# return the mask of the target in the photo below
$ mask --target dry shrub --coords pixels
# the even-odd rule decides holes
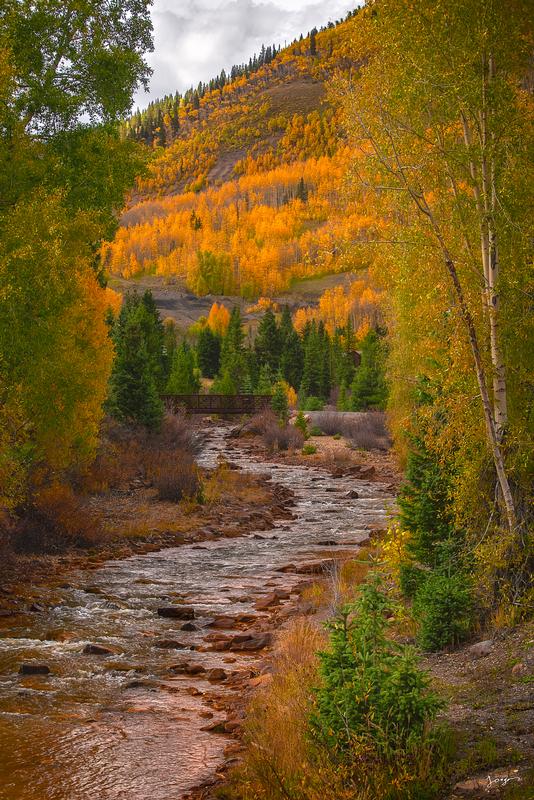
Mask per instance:
[[[325,644],[325,634],[306,618],[296,620],[288,629],[281,633],[274,656],[272,681],[255,696],[249,709],[245,726],[246,752],[242,765],[234,775],[231,782],[231,798],[282,798],[295,797],[291,789],[302,774],[303,765],[309,763],[309,744],[307,734],[307,721],[311,708],[313,694],[312,689],[318,678],[318,663],[316,652]]]
[[[164,501],[177,502],[186,499],[198,498],[201,492],[202,484],[198,469],[189,453],[174,450],[169,452],[161,451],[154,451],[152,460],[147,460],[147,477],[158,492],[159,499]]]
[[[242,435],[263,435],[267,429],[272,427],[273,424],[278,424],[278,420],[272,409],[267,408],[262,411],[257,413],[251,417],[249,421],[242,427],[241,432]]]
[[[187,454],[192,457],[196,456],[200,451],[202,443],[201,438],[196,430],[192,426],[190,418],[182,414],[167,414],[164,418],[160,429],[157,433],[151,434],[146,434],[146,446],[161,450],[172,451],[178,451]]]
[[[353,446],[366,450],[376,449],[381,450],[388,450],[392,444],[387,430],[385,413],[379,411],[359,412],[347,412],[325,411],[313,415],[313,423],[319,427],[325,434],[330,435],[340,434],[350,441]]]
[[[172,455],[177,460],[182,459],[185,454],[189,463],[200,450],[201,441],[188,419],[182,415],[168,415],[164,418],[160,431],[156,433],[148,432],[145,428],[133,429],[112,420],[107,421],[102,432],[102,443],[94,463],[81,475],[71,476],[74,485],[81,491],[91,494],[126,488],[136,479],[149,480],[156,472],[160,477],[164,465],[169,465],[172,474],[176,474],[176,470],[172,464]]]
[[[268,449],[272,451],[277,450],[285,451],[291,449],[300,449],[304,446],[305,439],[301,430],[292,425],[281,426],[276,419],[275,421],[267,426],[263,433],[263,440]]]
[[[14,536],[14,547],[19,552],[34,552],[49,553],[60,552],[75,547],[90,547],[101,543],[105,538],[100,517],[76,495],[70,486],[58,482],[54,482],[47,486],[42,486],[34,491],[31,501],[16,525]]]

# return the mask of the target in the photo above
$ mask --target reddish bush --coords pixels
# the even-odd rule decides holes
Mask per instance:
[[[355,447],[367,450],[375,449],[386,450],[392,445],[387,431],[385,414],[379,411],[359,412],[347,412],[323,411],[312,415],[313,419],[313,424],[320,428],[327,435],[341,434],[352,443]]]
[[[278,420],[273,411],[269,407],[251,417],[251,419],[245,424],[241,430],[242,435],[243,434],[263,435],[267,429],[269,429],[274,425],[278,425]]]
[[[263,439],[267,447],[271,450],[278,450],[285,451],[289,449],[299,449],[303,446],[305,439],[301,430],[292,425],[281,426],[275,418],[274,422],[266,426],[263,432]]]
[[[148,476],[153,485],[157,489],[159,499],[173,502],[177,502],[187,498],[197,498],[200,493],[202,484],[198,469],[190,455],[185,452],[174,451],[172,452],[159,452],[154,460],[148,467]]]
[[[165,416],[160,429],[156,434],[148,435],[145,441],[147,447],[161,450],[172,451],[177,451],[194,456],[198,454],[202,444],[201,439],[192,426],[190,419],[184,415],[170,414]]]
[[[160,431],[156,433],[148,432],[144,429],[133,429],[114,421],[107,422],[103,430],[101,447],[93,464],[81,475],[72,476],[72,481],[76,488],[87,493],[102,493],[110,490],[125,488],[136,478],[150,479],[150,473],[166,453],[175,454],[176,459],[181,458],[184,453],[190,458],[197,454],[201,445],[201,440],[185,416],[168,415],[164,418]]]
[[[60,483],[54,482],[35,491],[30,503],[21,515],[15,527],[13,542],[15,549],[19,552],[34,552],[49,553],[60,552],[73,547],[88,547],[101,543],[105,537],[100,518],[84,503],[76,496],[70,487]]]

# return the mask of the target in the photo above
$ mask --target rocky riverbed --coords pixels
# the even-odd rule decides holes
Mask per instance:
[[[340,472],[337,476],[317,465],[264,462],[237,441],[229,442],[227,426],[211,427],[200,461],[209,468],[232,447],[230,458],[237,468],[292,491],[293,507],[266,525],[263,519],[245,535],[229,538],[214,524],[208,540],[105,562],[95,569],[75,569],[55,592],[55,602],[0,621],[0,800],[117,800],[177,800],[211,778],[233,750],[232,738],[240,727],[238,696],[262,680],[262,663],[272,642],[273,628],[294,613],[307,611],[298,597],[312,576],[335,570],[336,559],[353,554],[373,529],[384,527],[393,499],[386,485]]]

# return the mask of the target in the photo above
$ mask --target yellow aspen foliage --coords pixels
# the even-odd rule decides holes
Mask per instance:
[[[230,313],[224,304],[219,304],[215,302],[212,306],[208,315],[207,323],[213,333],[222,336],[224,336],[227,330],[230,319]]]
[[[111,295],[99,285],[92,266],[91,237],[94,225],[89,214],[82,212],[71,214],[61,205],[61,197],[42,194],[19,204],[11,212],[0,247],[0,321],[1,383],[8,398],[17,397],[16,416],[31,439],[35,457],[42,459],[53,469],[64,469],[94,456],[112,362],[113,350],[105,320]],[[20,457],[20,443],[15,443],[15,458]]]

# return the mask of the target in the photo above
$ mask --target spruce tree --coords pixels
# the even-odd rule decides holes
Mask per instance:
[[[167,387],[167,393],[179,395],[188,395],[197,394],[200,389],[200,382],[196,373],[194,358],[193,352],[187,343],[183,342],[176,350],[174,356],[170,375]]]
[[[233,379],[229,369],[225,368],[215,380],[211,389],[211,394],[232,395],[237,394],[237,387]]]
[[[294,328],[289,309],[286,305],[282,312],[279,330],[280,334],[281,350],[279,366],[284,379],[297,391],[301,385],[303,366],[303,352],[301,340]]]
[[[240,310],[236,305],[232,310],[228,327],[227,332],[223,339],[221,351],[221,362],[220,371],[221,375],[226,372],[229,376],[234,389],[234,393],[240,390],[247,373],[247,360],[244,348],[244,335]]]
[[[254,348],[258,361],[260,365],[268,365],[272,372],[276,374],[279,368],[281,344],[280,339],[280,333],[276,321],[275,315],[271,309],[267,309],[260,322],[254,344]]]
[[[322,374],[321,361],[321,344],[319,338],[315,321],[313,321],[305,327],[304,336],[304,362],[302,379],[300,387],[300,393],[303,398],[314,396],[319,398],[321,389],[321,378]]]
[[[256,394],[265,396],[271,394],[272,394],[274,377],[273,373],[268,364],[263,364],[260,369],[259,376],[256,388]]]
[[[371,329],[362,343],[361,365],[357,368],[352,386],[352,408],[357,411],[369,409],[384,409],[387,399],[387,389],[384,371],[385,349],[377,333]]]
[[[133,316],[141,326],[146,347],[150,362],[150,367],[159,391],[163,391],[166,383],[164,346],[165,342],[165,333],[162,321],[151,292],[147,290],[131,312]]]
[[[289,407],[287,395],[283,383],[278,380],[274,387],[271,403],[272,410],[276,415],[281,425],[286,425],[289,418]]]
[[[203,376],[209,378],[213,378],[219,370],[221,355],[221,341],[220,337],[213,333],[209,326],[205,326],[199,333],[197,344],[198,361],[199,367]]]
[[[141,324],[132,317],[125,322],[120,339],[117,343],[117,352],[110,383],[110,392],[107,405],[110,415],[126,424],[143,425],[150,429],[156,429],[160,426],[163,415],[163,405],[159,397],[153,373],[151,360],[147,349]]]

